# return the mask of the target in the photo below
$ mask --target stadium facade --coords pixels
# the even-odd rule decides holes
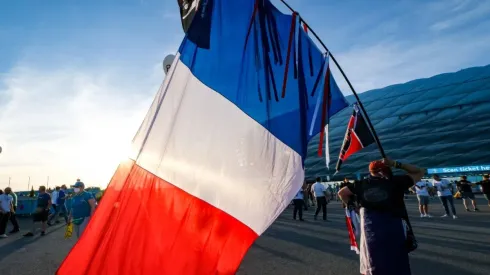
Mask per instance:
[[[394,159],[432,169],[428,173],[466,174],[471,173],[483,173],[490,169],[490,65],[483,67],[475,67],[452,73],[441,74],[430,78],[413,80],[407,83],[394,85],[361,93],[360,97],[379,136],[387,155]],[[308,148],[308,157],[305,162],[307,180],[311,180],[318,176],[338,180],[344,177],[357,178],[367,174],[369,161],[381,158],[375,143],[352,156],[343,163],[341,171],[333,177],[340,148],[343,141],[348,121],[353,108],[346,108],[331,119],[329,148],[331,157],[330,170],[326,170],[325,157],[318,157],[318,136],[311,141]],[[355,102],[352,95],[348,99],[351,104]]]

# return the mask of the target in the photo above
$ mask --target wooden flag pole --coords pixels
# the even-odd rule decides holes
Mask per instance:
[[[380,141],[378,136],[370,119],[368,115],[366,110],[353,86],[347,77],[345,73],[333,55],[321,39],[302,17],[300,15],[300,22],[304,24],[304,25],[317,40],[328,54],[329,54],[332,60],[346,81],[350,88],[357,101],[360,108],[370,128],[378,148],[379,148],[381,156],[386,159],[386,155]],[[280,0],[291,12],[300,14],[292,8],[285,0]]]

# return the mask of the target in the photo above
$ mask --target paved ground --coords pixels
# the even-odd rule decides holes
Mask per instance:
[[[246,256],[239,270],[238,275],[301,274],[327,274],[358,275],[358,257],[349,250],[348,240],[345,229],[345,221],[338,202],[328,205],[330,222],[313,221],[311,208],[305,215],[307,222],[302,223],[291,220],[291,209],[288,209],[256,243]],[[439,218],[425,219],[418,218],[414,196],[410,197],[407,202],[420,246],[418,250],[412,254],[411,261],[414,275],[437,275],[490,274],[490,210],[480,197],[481,213],[464,213],[460,200],[456,201],[457,209],[460,219],[456,220]],[[0,275],[53,274],[75,241],[63,239],[64,227],[56,226],[49,229],[49,233],[43,238],[38,236],[31,239],[23,239],[20,235],[12,235],[8,239],[0,240]],[[438,201],[433,201],[433,214],[438,216],[443,213]],[[21,223],[25,228],[29,221],[24,219]]]

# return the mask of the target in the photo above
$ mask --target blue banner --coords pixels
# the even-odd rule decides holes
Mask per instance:
[[[435,174],[456,173],[462,173],[473,172],[490,171],[490,165],[475,165],[473,166],[467,166],[455,167],[435,168],[431,168],[427,169],[428,174]]]

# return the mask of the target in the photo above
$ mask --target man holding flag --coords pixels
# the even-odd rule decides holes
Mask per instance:
[[[360,270],[361,274],[391,275],[392,274],[407,275],[411,274],[408,253],[413,250],[415,239],[405,219],[406,211],[403,200],[404,191],[411,187],[423,177],[425,170],[410,164],[406,164],[386,159],[371,162],[369,166],[370,176],[366,179],[343,188],[339,192],[339,196],[344,203],[348,203],[351,196],[356,195],[360,204],[361,233],[360,244]],[[391,169],[392,167],[406,171],[406,175],[394,176]]]

